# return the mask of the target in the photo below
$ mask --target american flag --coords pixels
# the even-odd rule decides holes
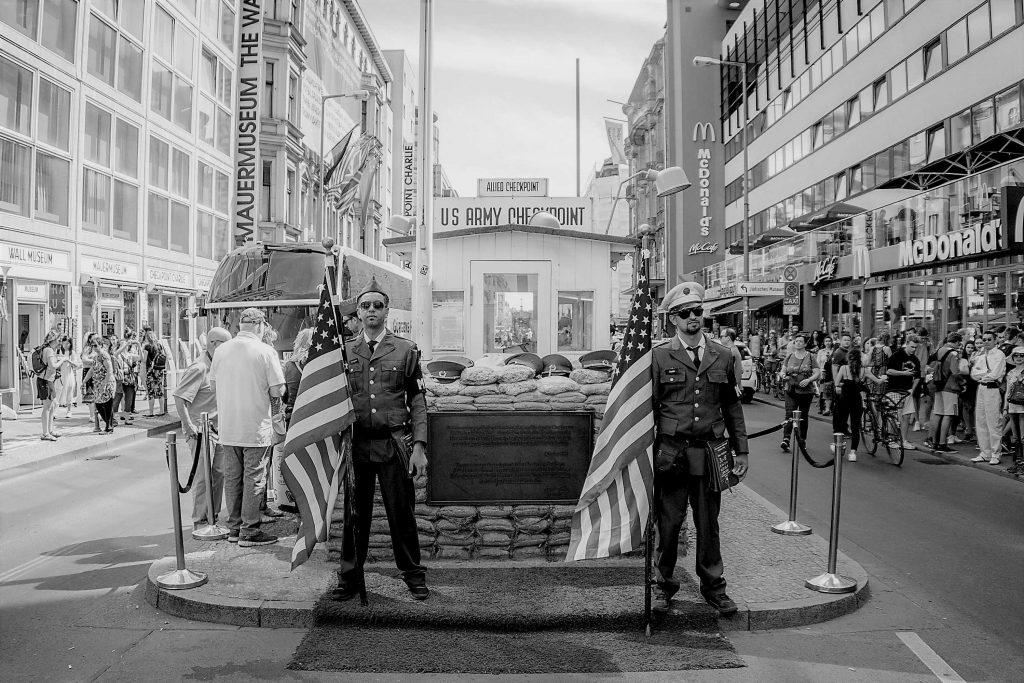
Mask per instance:
[[[292,569],[304,563],[309,557],[318,541],[327,541],[332,511],[339,491],[342,455],[341,435],[354,421],[354,413],[348,381],[344,370],[344,343],[335,318],[326,276],[314,327],[312,342],[303,371],[283,449],[285,456],[282,469],[286,484],[294,496],[301,516],[296,542],[292,552]]]
[[[358,197],[362,177],[371,164],[376,162],[378,158],[377,152],[379,144],[373,136],[364,135],[356,141],[350,144],[341,163],[343,175],[338,185],[334,190],[334,205],[337,211],[343,214],[351,208]]]
[[[623,554],[641,547],[643,531],[650,513],[653,482],[654,417],[652,408],[653,386],[651,375],[652,322],[654,314],[645,258],[641,259],[635,294],[632,301],[627,329],[613,372],[613,384],[609,395],[602,426],[581,495],[573,516],[567,560],[593,559]]]

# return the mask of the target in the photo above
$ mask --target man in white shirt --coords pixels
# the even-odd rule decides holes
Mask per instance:
[[[216,396],[219,438],[225,453],[225,496],[228,508],[229,541],[244,547],[276,543],[277,537],[261,531],[261,509],[266,486],[267,467],[273,443],[272,407],[275,414],[283,412],[284,375],[276,351],[261,340],[267,325],[263,312],[256,308],[247,308],[241,314],[238,334],[219,348],[212,361],[209,373],[210,384]]]
[[[997,335],[992,331],[987,331],[982,334],[983,353],[977,355],[971,367],[971,376],[978,384],[975,407],[976,434],[981,451],[979,455],[971,459],[974,463],[988,461],[992,465],[999,465],[1003,428],[1001,416],[1002,406],[1002,397],[1000,389],[1006,370],[1006,357],[997,347]]]
[[[55,385],[57,370],[63,361],[57,356],[56,349],[59,344],[60,334],[55,330],[50,330],[44,338],[41,351],[44,370],[36,376],[36,388],[38,397],[42,404],[41,419],[41,440],[55,441],[59,435],[53,432],[54,400],[56,396]]]

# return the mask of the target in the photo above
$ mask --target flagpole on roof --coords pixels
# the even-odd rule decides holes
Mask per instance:
[[[413,255],[413,288],[412,297],[413,319],[413,338],[419,349],[424,360],[432,359],[432,218],[433,204],[432,121],[433,117],[431,77],[432,73],[432,30],[433,0],[421,0],[420,23],[420,55],[419,59],[420,85],[419,119],[418,124],[419,163],[418,208],[420,221],[416,230],[416,242]]]

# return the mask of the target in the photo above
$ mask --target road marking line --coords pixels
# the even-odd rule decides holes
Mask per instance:
[[[0,584],[5,583],[28,571],[45,564],[57,558],[74,554],[79,547],[83,546],[87,542],[83,541],[56,552],[49,555],[40,555],[35,558],[10,569],[0,574]]]
[[[944,660],[914,632],[904,631],[898,631],[896,635],[918,658],[921,662],[925,664],[939,680],[945,683],[963,683],[964,679],[957,674],[948,663]]]

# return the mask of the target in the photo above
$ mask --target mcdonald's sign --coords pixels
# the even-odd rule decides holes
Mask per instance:
[[[710,142],[716,142],[716,136],[714,124],[709,122],[701,122],[699,121],[694,124],[692,136],[692,141],[697,143],[699,134],[702,142],[707,142],[710,136]]]

